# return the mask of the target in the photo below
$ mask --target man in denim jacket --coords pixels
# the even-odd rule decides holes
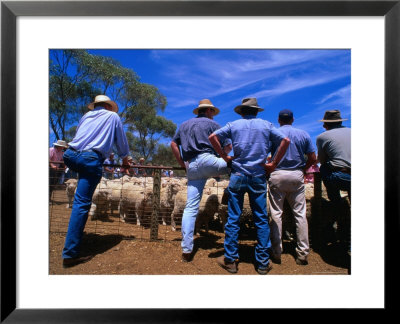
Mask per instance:
[[[269,256],[271,245],[266,202],[266,172],[271,173],[276,167],[285,153],[290,142],[282,133],[269,122],[257,117],[258,112],[265,110],[258,106],[256,98],[247,98],[233,110],[243,118],[232,122],[210,134],[209,139],[217,153],[228,163],[232,160],[232,171],[228,188],[228,218],[225,228],[224,255],[217,259],[217,263],[226,270],[232,273],[237,273],[239,256],[238,249],[238,241],[240,225],[240,217],[243,207],[244,193],[248,193],[254,221],[257,231],[257,244],[255,250],[255,267],[259,274],[267,274],[272,268]],[[220,149],[220,142],[228,139],[232,141],[234,157],[229,156]],[[272,162],[266,163],[271,141],[279,141],[280,145]]]
[[[189,263],[193,257],[193,237],[196,219],[198,214],[200,202],[205,184],[208,178],[230,173],[226,162],[221,158],[218,157],[207,137],[221,126],[213,120],[213,117],[219,113],[219,109],[212,104],[207,98],[200,101],[198,108],[193,109],[193,113],[198,116],[183,123],[178,130],[171,142],[171,148],[174,155],[180,166],[186,169],[188,182],[187,187],[187,200],[182,218],[182,260]],[[224,144],[222,151],[226,154],[231,150],[231,145],[229,140],[223,142]],[[186,168],[185,161],[188,165]]]

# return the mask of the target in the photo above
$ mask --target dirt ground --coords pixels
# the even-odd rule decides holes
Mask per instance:
[[[174,233],[169,226],[159,225],[158,241],[150,241],[150,229],[134,224],[123,223],[114,215],[104,220],[89,220],[86,226],[81,248],[81,255],[94,255],[93,259],[86,263],[64,269],[61,257],[70,211],[66,206],[65,190],[55,190],[50,208],[49,263],[49,274],[61,275],[82,274],[91,274],[164,275],[232,275],[218,266],[215,259],[223,254],[224,233],[217,224],[210,224],[210,229],[208,233],[203,230],[194,239],[194,257],[192,262],[186,263],[181,260],[180,235],[180,227]],[[314,244],[311,236],[311,251],[309,257],[309,264],[305,266],[295,264],[295,242],[287,237],[283,242],[282,264],[273,264],[273,268],[268,275],[350,275],[350,255],[339,241],[331,240],[324,240],[323,244]],[[241,231],[239,245],[240,261],[238,275],[258,275],[253,266],[255,241],[255,232],[253,228],[244,227]]]

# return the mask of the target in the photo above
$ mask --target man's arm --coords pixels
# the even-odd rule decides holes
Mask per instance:
[[[231,161],[232,161],[233,158],[230,156],[228,156],[226,151],[224,150],[229,146],[233,147],[232,146],[231,144],[227,145],[223,150],[217,135],[213,133],[209,136],[209,140],[212,145],[214,149],[227,163]],[[229,149],[228,153],[230,151]]]
[[[274,158],[272,161],[266,164],[263,164],[264,169],[265,169],[267,174],[269,174],[273,172],[276,168],[285,154],[288,147],[290,143],[290,139],[286,137],[287,138],[282,139],[282,140],[278,148]]]
[[[306,170],[317,162],[317,160],[315,152],[310,152],[312,153],[308,153],[307,156],[308,157],[307,160],[306,164],[304,168],[304,172],[306,172]]]
[[[229,144],[224,147],[224,151],[226,154],[230,154],[229,153],[232,149],[232,144]]]
[[[178,144],[173,141],[172,140],[170,145],[173,153],[176,159],[180,166],[186,169],[185,163],[184,162],[181,156]]]

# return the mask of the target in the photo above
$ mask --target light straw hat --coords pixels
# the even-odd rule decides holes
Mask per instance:
[[[218,108],[213,105],[209,99],[203,99],[201,100],[200,101],[198,107],[193,110],[193,113],[197,115],[198,115],[198,110],[204,108],[212,108],[214,111],[214,116],[218,114],[221,111]]]
[[[95,98],[94,102],[90,103],[88,106],[89,109],[92,110],[94,109],[94,105],[97,103],[102,103],[102,102],[110,104],[112,107],[112,111],[114,112],[118,112],[118,105],[108,97],[104,95],[97,95]]]
[[[58,146],[66,148],[68,148],[68,145],[65,141],[61,140],[57,140],[57,142],[53,143],[54,146]]]

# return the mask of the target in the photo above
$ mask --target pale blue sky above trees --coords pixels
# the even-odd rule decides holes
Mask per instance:
[[[242,99],[248,97],[256,97],[260,106],[266,109],[258,117],[271,121],[278,128],[277,118],[280,110],[286,108],[291,109],[294,113],[295,121],[294,126],[308,131],[315,143],[316,136],[324,130],[320,121],[327,109],[340,109],[343,118],[349,118],[343,124],[350,127],[351,101],[351,50],[247,50],[243,49],[233,50],[185,50],[177,49],[131,50],[120,49],[116,50],[88,50],[92,54],[112,57],[120,62],[122,66],[133,69],[138,75],[141,82],[155,85],[167,99],[167,106],[162,115],[179,125],[184,121],[194,116],[192,111],[201,99],[208,98],[222,111],[215,119],[222,126],[229,122],[241,117],[232,110]]]

